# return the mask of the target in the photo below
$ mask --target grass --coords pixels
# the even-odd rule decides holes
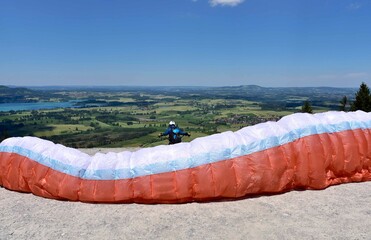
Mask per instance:
[[[33,134],[36,136],[44,136],[49,137],[55,135],[59,135],[69,133],[79,133],[82,131],[92,130],[94,128],[79,124],[49,124],[51,125],[46,125],[46,127],[50,127],[52,130],[41,131],[37,131]]]
[[[93,93],[97,100],[127,102],[146,101],[150,102],[147,106],[142,104],[125,106],[93,107],[89,108],[40,110],[35,112],[27,111],[17,112],[13,114],[0,116],[0,121],[11,136],[33,135],[47,137],[68,145],[71,141],[76,146],[131,147],[147,147],[167,144],[166,138],[158,139],[157,135],[165,130],[169,121],[173,120],[185,131],[190,132],[192,136],[182,138],[185,143],[197,138],[206,136],[217,132],[236,131],[244,127],[264,121],[275,119],[300,111],[301,107],[295,109],[282,111],[268,110],[261,110],[262,102],[252,101],[241,99],[203,98],[201,93],[196,94],[195,100],[187,98],[180,98],[184,95],[168,94],[157,94],[114,92],[91,93],[87,92],[65,92],[66,96],[81,99]],[[299,101],[308,99],[304,97],[290,96],[289,101]],[[314,107],[314,112],[328,111],[326,107]],[[13,125],[9,127],[9,121],[2,121],[7,119],[13,121]],[[22,123],[25,127],[19,127]],[[323,102],[330,104],[332,102]]]

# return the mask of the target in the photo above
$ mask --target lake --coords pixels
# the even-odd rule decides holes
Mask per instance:
[[[77,101],[69,101],[67,102],[42,102],[22,103],[1,103],[0,106],[0,112],[11,111],[11,110],[15,111],[24,110],[33,110],[46,109],[65,108],[69,108],[74,107],[74,106]]]

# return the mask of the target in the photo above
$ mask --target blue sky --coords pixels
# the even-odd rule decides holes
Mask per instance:
[[[359,87],[362,81],[371,86],[371,1],[365,0],[162,0],[0,0],[0,85],[110,85],[167,86],[225,86],[254,84],[267,87],[306,86]]]

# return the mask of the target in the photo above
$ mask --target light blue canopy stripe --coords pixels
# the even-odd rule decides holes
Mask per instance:
[[[179,158],[163,162],[154,163],[143,166],[133,166],[132,168],[116,169],[97,169],[91,170],[64,163],[55,159],[50,156],[46,156],[28,149],[17,146],[0,146],[0,152],[16,153],[26,157],[52,169],[72,176],[88,180],[112,180],[127,179],[149,175],[182,170],[197,167],[206,164],[213,163],[265,150],[292,142],[298,139],[308,136],[317,134],[343,132],[342,131],[361,129],[371,129],[371,121],[363,122],[354,121],[352,122],[343,122],[336,124],[323,124],[313,125],[303,128],[293,130],[283,135],[270,137],[244,145],[237,145],[232,148],[222,149],[216,152],[207,152],[200,154],[191,156],[190,158]]]

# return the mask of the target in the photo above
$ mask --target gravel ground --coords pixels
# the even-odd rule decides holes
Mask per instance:
[[[371,182],[344,184],[317,191],[294,191],[276,195],[247,198],[242,200],[201,203],[146,205],[142,204],[93,204],[46,199],[30,194],[15,192],[0,187],[0,239],[204,239],[324,239],[371,239]]]

